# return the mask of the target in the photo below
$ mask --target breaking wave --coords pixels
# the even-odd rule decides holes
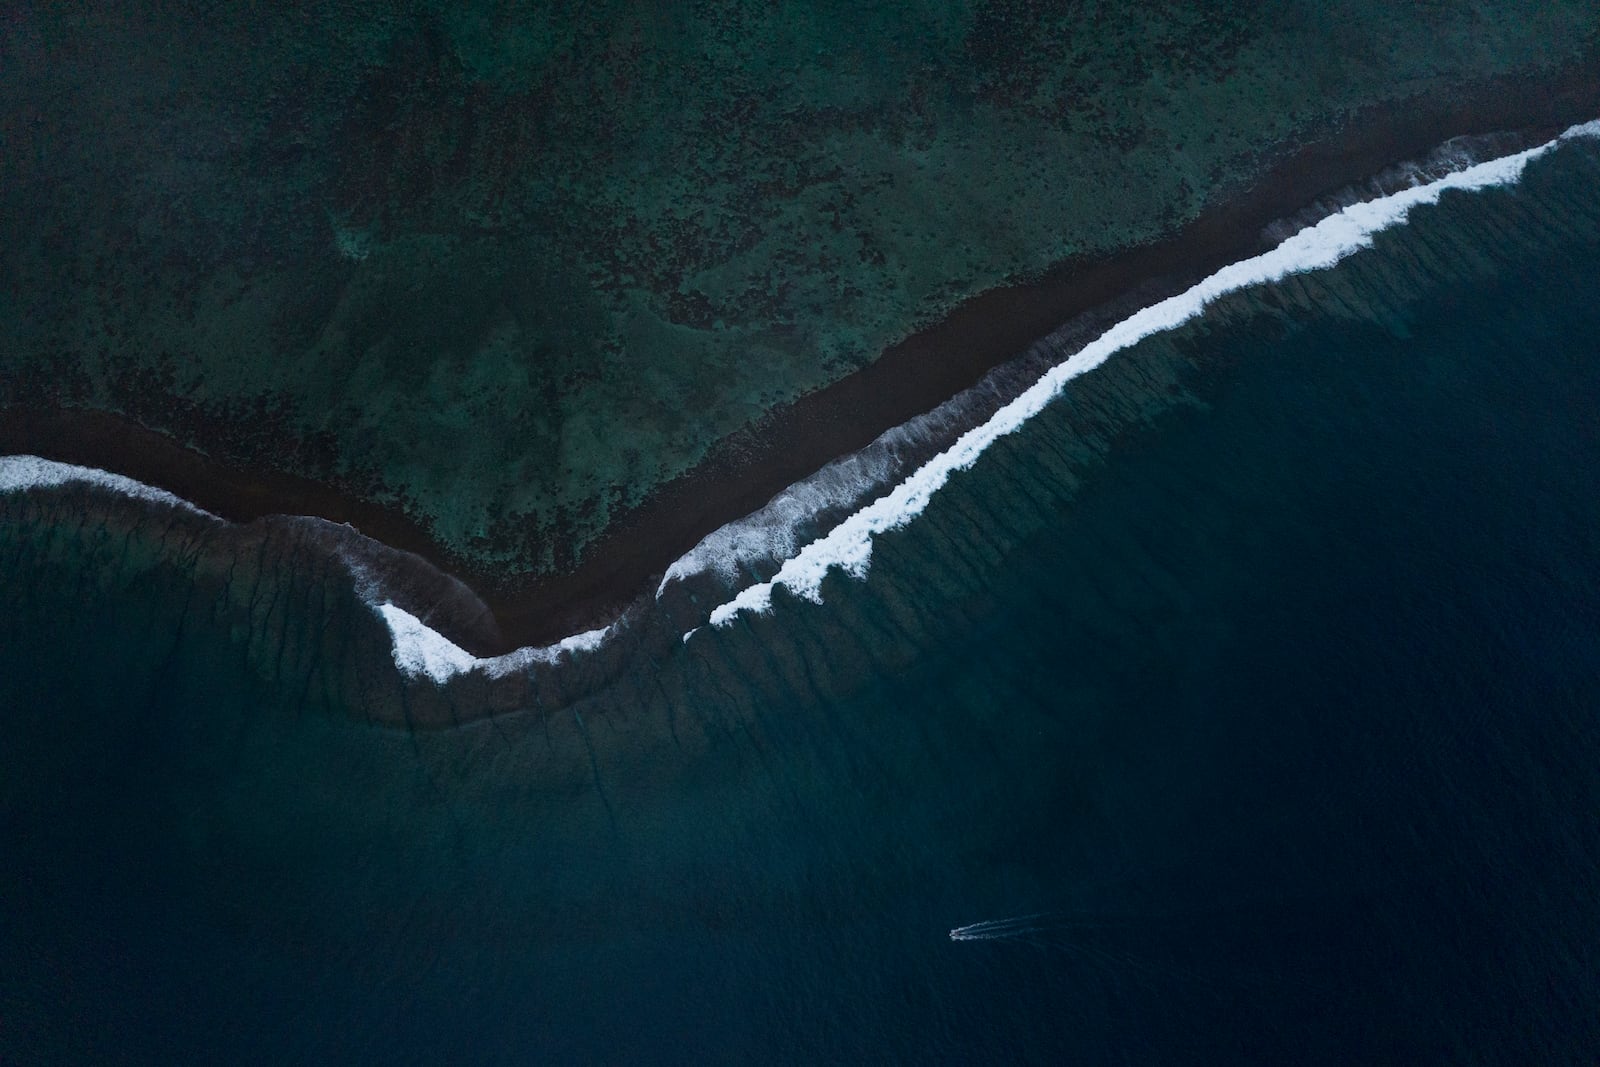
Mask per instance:
[[[476,657],[392,602],[386,601],[371,602],[391,633],[394,663],[402,672],[412,676],[426,676],[442,685],[455,675],[481,671],[492,679],[526,671],[535,665],[554,666],[565,653],[594,651],[604,642],[616,624],[570,636],[550,646],[521,648],[497,657]]]
[[[526,647],[498,657],[476,657],[392,601],[393,592],[357,554],[342,546],[336,553],[349,571],[357,595],[370,606],[389,630],[394,661],[399,671],[411,677],[427,677],[442,685],[455,675],[479,671],[494,679],[541,665],[555,665],[567,654],[596,650],[618,624],[570,636],[548,647]],[[224,520],[173,494],[125,476],[98,469],[49,460],[30,455],[0,456],[0,494],[76,486],[84,486],[141,502],[171,507],[220,525]],[[305,518],[306,522],[322,524],[324,520]]]
[[[1123,319],[1067,359],[1046,371],[1037,382],[877,499],[852,514],[783,562],[773,577],[750,585],[711,611],[709,622],[724,627],[742,612],[766,613],[777,586],[820,604],[822,580],[834,568],[859,579],[867,574],[875,536],[905,525],[920,514],[953,473],[969,468],[993,442],[1015,431],[1046,407],[1069,381],[1101,365],[1113,355],[1154,334],[1171,330],[1199,316],[1209,303],[1229,293],[1332,266],[1354,252],[1370,246],[1374,234],[1404,222],[1412,208],[1436,202],[1446,190],[1469,191],[1517,183],[1528,163],[1566,140],[1600,136],[1600,120],[1572,127],[1550,142],[1450,171],[1464,149],[1440,150],[1430,166],[1447,171],[1436,178],[1421,166],[1389,172],[1382,181],[1396,189],[1371,199],[1353,199],[1288,236],[1269,251],[1224,267],[1181,293],[1155,303]]]
[[[130,498],[179,508],[212,520],[218,517],[173,494],[127,477],[102,470],[49,460],[30,455],[0,456],[0,494],[77,484],[91,486]]]

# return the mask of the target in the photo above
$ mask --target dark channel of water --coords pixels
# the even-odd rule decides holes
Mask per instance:
[[[779,594],[774,613],[701,634],[570,706],[415,734],[312,708],[303,662],[338,651],[337,619],[266,663],[137,538],[108,543],[88,527],[44,533],[22,508],[0,525],[0,705],[0,1058],[8,1062],[857,1062],[1589,1062],[1600,1035],[1600,492],[1600,149],[1581,141],[1533,163],[1519,187],[1448,197],[1340,266],[1220,301],[1204,319],[1120,355],[951,482],[916,523],[879,539],[869,580],[829,579],[822,606]],[[264,618],[320,611],[315,582],[283,580]],[[951,927],[1023,916],[998,937],[952,942]]]

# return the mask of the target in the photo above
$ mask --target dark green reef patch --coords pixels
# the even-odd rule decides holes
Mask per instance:
[[[86,6],[28,3],[7,14],[0,32],[0,408],[114,413],[250,479],[299,478],[399,517],[437,559],[491,596],[530,587],[575,596],[650,566],[595,562],[620,524],[670,542],[657,566],[788,481],[784,458],[834,455],[906,416],[876,404],[806,414],[807,450],[764,433],[800,400],[837,385],[978,295],[1163,239],[1248,191],[1310,136],[1335,138],[1353,116],[1437,114],[1446,101],[1503,97],[1591,78],[1598,19],[1591,3],[1475,3],[1402,9],[1373,4],[1002,3],[404,4]],[[974,330],[904,356],[884,395],[974,374]],[[636,518],[663,487],[701,476],[680,530]],[[1325,158],[1329,186],[1362,177],[1392,155],[1348,172]],[[1467,129],[1417,130],[1410,152]],[[583,590],[559,585],[583,566],[596,576]],[[985,366],[1015,352],[991,336]],[[1550,120],[1532,113],[1495,118],[1500,125]],[[6,442],[48,454],[50,439]]]

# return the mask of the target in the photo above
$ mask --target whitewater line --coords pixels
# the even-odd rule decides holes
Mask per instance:
[[[441,685],[454,675],[481,669],[493,679],[537,664],[554,665],[566,654],[596,649],[617,624],[570,636],[550,646],[521,648],[500,657],[477,658],[383,596],[376,582],[359,563],[342,552],[338,553],[351,574],[358,596],[373,609],[390,631],[393,659],[400,672],[412,677],[427,676]],[[0,495],[73,485],[84,485],[142,502],[175,507],[215,523],[223,522],[219,517],[167,491],[112,472],[44,459],[33,455],[0,455]]]
[[[749,586],[711,612],[709,621],[718,628],[727,626],[743,611],[764,614],[771,610],[773,592],[779,586],[819,604],[823,579],[834,567],[859,580],[867,576],[874,536],[902,527],[918,516],[954,472],[969,468],[992,443],[1018,429],[1047,406],[1071,380],[1100,366],[1111,356],[1154,334],[1169,331],[1199,316],[1208,304],[1229,293],[1280,280],[1293,274],[1329,268],[1356,251],[1371,246],[1373,235],[1404,221],[1413,207],[1435,203],[1446,190],[1472,191],[1517,183],[1527,163],[1565,141],[1581,137],[1600,137],[1600,120],[1572,127],[1548,143],[1467,168],[1380,198],[1352,204],[1291,236],[1268,252],[1228,265],[1179,294],[1146,307],[1113,326],[1066,361],[1050,369],[1035,384],[917,470],[888,493],[853,514],[784,563],[772,579]]]
[[[88,485],[137,500],[176,507],[213,521],[220,521],[218,517],[171,493],[124,476],[98,469],[44,459],[35,455],[18,455],[0,456],[0,494],[77,484]]]
[[[564,654],[593,651],[599,647],[619,624],[620,620],[604,627],[569,636],[552,645],[539,647],[523,647],[497,657],[476,657],[392,602],[368,601],[390,630],[393,660],[400,671],[413,678],[425,676],[442,685],[455,675],[481,671],[491,678],[498,678],[529,669],[536,664],[550,666],[558,663]]]

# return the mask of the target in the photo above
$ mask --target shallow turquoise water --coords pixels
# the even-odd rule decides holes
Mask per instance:
[[[1223,301],[1200,323],[1120,356],[952,482],[915,524],[880,539],[869,580],[829,579],[822,606],[779,595],[774,614],[704,634],[570,708],[415,736],[316,713],[244,661],[236,635],[208,628],[159,572],[106,588],[70,554],[25,555],[12,525],[0,559],[12,607],[0,617],[0,693],[9,729],[0,764],[0,1050],[19,1062],[331,1059],[376,1062],[576,1060],[1178,1062],[1579,1062],[1600,1046],[1600,830],[1600,494],[1600,152],[1577,144],[1533,165],[1521,187],[1447,199],[1336,269]],[[953,943],[952,926],[1042,913],[1022,935]]]

